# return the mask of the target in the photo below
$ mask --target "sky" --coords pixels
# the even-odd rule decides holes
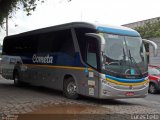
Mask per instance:
[[[68,0],[45,0],[45,2],[43,3],[39,3],[34,13],[33,11],[31,16],[26,16],[26,14],[22,9],[13,14],[13,18],[9,20],[9,35],[17,34],[23,32],[32,30],[45,27],[52,26],[65,23],[77,21],[83,21],[87,22],[96,23],[106,24],[119,26],[125,24],[139,21],[156,17],[160,17],[160,1],[158,0],[73,0],[69,3]],[[3,39],[5,36],[5,29],[1,29],[0,32],[0,41],[1,45],[3,43]]]

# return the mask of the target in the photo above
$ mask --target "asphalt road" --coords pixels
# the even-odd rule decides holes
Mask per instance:
[[[129,104],[133,104],[148,107],[146,108],[154,109],[158,112],[155,113],[160,113],[160,93],[156,93],[158,94],[148,94],[145,98],[131,99],[127,99],[119,100],[117,101],[122,101]]]
[[[156,102],[160,104],[160,93],[156,94],[149,94],[145,99],[145,100],[152,101]]]

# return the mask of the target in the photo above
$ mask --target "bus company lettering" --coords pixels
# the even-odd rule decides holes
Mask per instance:
[[[32,58],[33,63],[53,63],[53,57],[48,55],[46,56],[37,56],[35,53]]]

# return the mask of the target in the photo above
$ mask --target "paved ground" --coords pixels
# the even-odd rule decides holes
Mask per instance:
[[[160,114],[160,98],[160,94],[152,95],[148,95],[146,98],[132,99],[108,100],[99,100],[91,98],[82,97],[78,100],[71,100],[64,97],[63,98],[62,92],[57,91],[44,88],[36,87],[26,87],[18,88],[13,85],[13,81],[4,80],[3,78],[0,78],[0,113],[4,115],[17,114],[51,114],[49,115],[56,114],[104,114],[112,114],[112,115],[116,113],[117,118],[119,118],[119,114],[124,116],[125,115],[130,114],[135,115],[133,114]],[[158,119],[160,119],[160,115],[158,117]],[[132,117],[134,116],[129,116]]]

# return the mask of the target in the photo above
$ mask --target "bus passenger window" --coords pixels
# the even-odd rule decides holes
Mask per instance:
[[[71,31],[70,29],[65,29],[67,30],[63,30],[56,32],[58,31],[54,32],[54,38],[53,36],[54,44],[52,46],[52,50],[53,52],[62,53],[66,55],[71,57],[71,56],[73,57],[75,53],[75,50],[73,41]]]
[[[92,40],[93,38],[90,40],[88,40],[87,47],[87,63],[93,67],[97,69],[97,56],[98,51],[97,47],[98,49],[96,42],[97,41]]]

